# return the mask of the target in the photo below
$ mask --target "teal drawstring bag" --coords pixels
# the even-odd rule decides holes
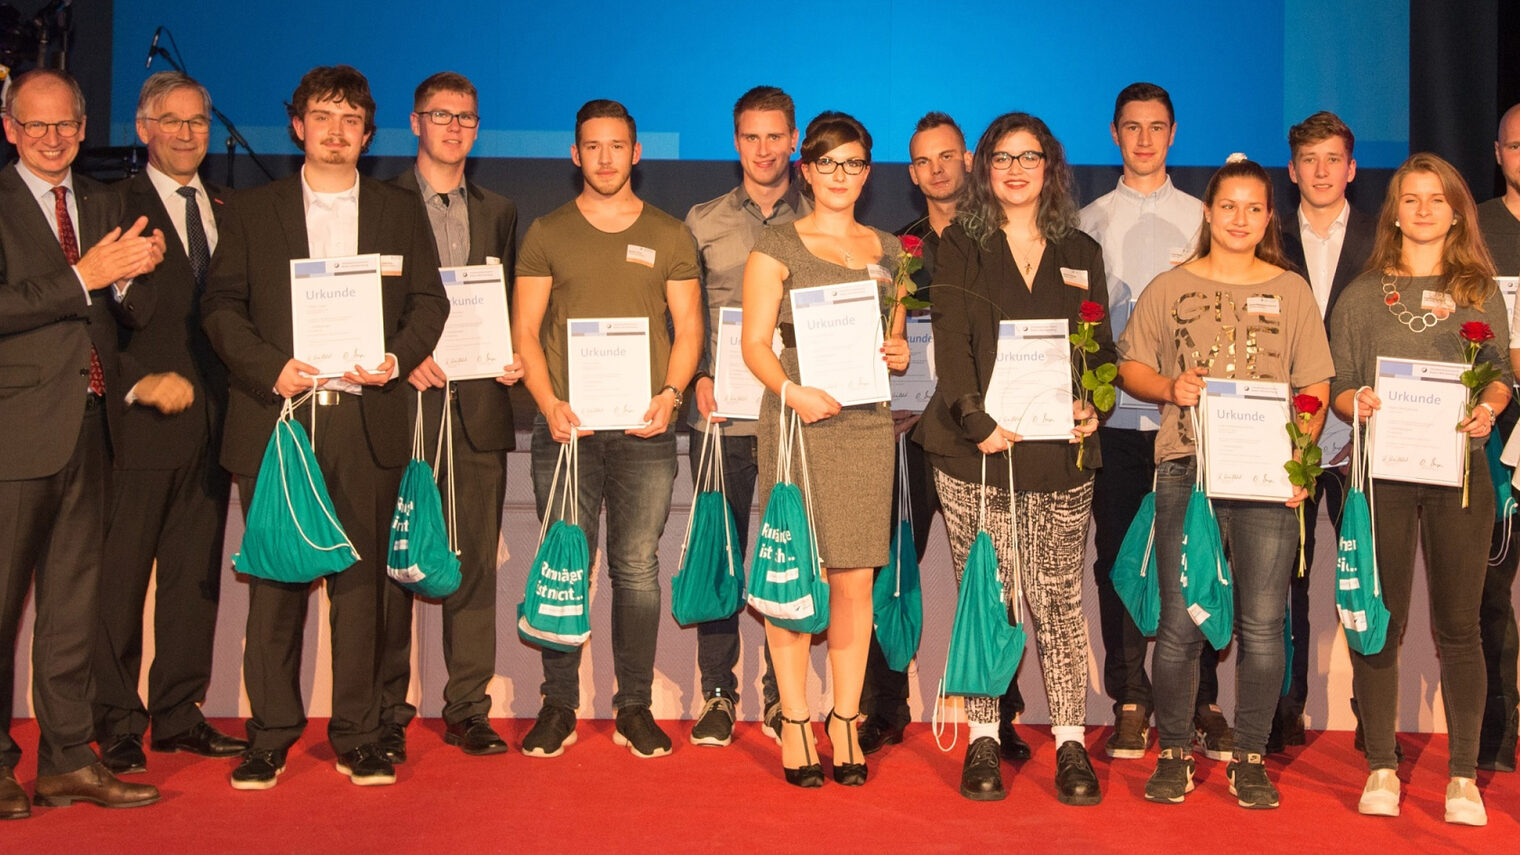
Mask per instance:
[[[1159,621],[1159,586],[1156,573],[1157,561],[1154,531],[1156,498],[1153,490],[1145,496],[1125,535],[1111,570],[1111,580],[1117,594],[1141,632],[1147,636],[1155,636]]]
[[[778,446],[777,479],[767,502],[751,566],[747,597],[749,603],[775,626],[806,634],[817,634],[826,629],[829,621],[830,590],[824,577],[808,508],[811,504],[800,418],[795,412],[787,420],[783,388]],[[798,451],[803,489],[792,478],[793,446]]]
[[[345,570],[361,558],[338,519],[306,430],[294,417],[296,407],[315,397],[311,391],[294,401],[286,399],[263,456],[254,493],[249,504],[244,537],[239,550],[231,559],[237,571],[272,581],[301,584]],[[313,431],[316,424],[313,402]]]
[[[1368,656],[1381,652],[1386,642],[1389,614],[1382,598],[1375,552],[1375,530],[1367,492],[1372,483],[1366,469],[1366,450],[1363,446],[1359,412],[1355,408],[1353,423],[1353,453],[1351,479],[1343,511],[1338,543],[1336,579],[1336,607],[1349,649]]]
[[[422,411],[422,392],[418,391],[412,457],[403,473],[391,526],[387,563],[389,577],[416,595],[434,599],[442,599],[454,593],[460,585],[460,561],[454,545],[457,541],[451,518],[446,518],[433,470],[423,457],[424,433]],[[439,447],[434,460],[442,460],[445,448],[448,454],[448,484],[452,508],[454,487],[452,453],[451,417],[448,397],[445,393],[443,414],[440,423]]]
[[[729,618],[743,606],[742,544],[738,543],[735,522],[726,498],[726,485],[723,467],[722,426],[708,417],[694,480],[697,490],[683,543],[679,569],[671,581],[671,612],[676,622],[684,626]]]
[[[551,483],[542,520],[539,545],[526,579],[524,597],[517,610],[519,635],[523,640],[547,649],[569,652],[584,644],[590,634],[589,612],[589,548],[585,534],[578,524],[578,442],[576,433],[572,431],[570,441],[562,445]],[[556,498],[560,499],[560,513],[556,516],[554,508]],[[566,479],[560,487],[561,473]]]
[[[875,634],[889,669],[904,672],[916,654],[921,639],[923,618],[920,573],[913,534],[911,500],[908,487],[907,437],[903,434],[897,441],[898,520],[890,551],[889,563],[876,577],[873,583],[873,621]]]
[[[1195,485],[1185,512],[1180,568],[1182,593],[1186,610],[1206,639],[1218,651],[1229,644],[1233,632],[1234,600],[1231,573],[1224,551],[1217,518],[1204,489],[1204,437],[1195,411],[1193,414],[1194,434],[1197,439]]]
[[[986,460],[984,454],[979,530],[970,550],[963,570],[940,696],[999,697],[1006,692],[1017,670],[1026,646],[1027,632],[1022,617],[1021,560],[1013,495],[1012,456],[1003,451],[1008,460],[1010,491],[1009,511],[1013,529],[1013,566],[1005,569],[1014,579],[1013,605],[1017,623],[1009,625],[1009,607],[1003,597],[1003,587],[998,578],[998,560],[994,545],[985,525],[987,488],[985,474]]]

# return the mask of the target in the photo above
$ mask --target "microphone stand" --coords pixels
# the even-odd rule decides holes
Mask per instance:
[[[234,159],[238,146],[243,149],[268,180],[274,180],[274,176],[233,123],[226,115],[213,106],[209,112],[226,127],[228,135],[225,143],[227,155],[226,174],[226,185],[230,188],[234,186]],[[160,57],[181,73],[188,74],[182,63],[161,46],[153,49],[153,55]],[[178,50],[172,32],[166,31],[171,43],[175,45],[176,53]]]

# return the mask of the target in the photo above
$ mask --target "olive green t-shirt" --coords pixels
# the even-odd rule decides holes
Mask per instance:
[[[632,225],[618,233],[603,232],[588,222],[573,200],[532,223],[517,257],[517,277],[552,277],[552,287],[539,335],[555,396],[568,401],[567,323],[569,319],[646,317],[649,321],[651,374],[648,395],[664,385],[671,347],[666,298],[666,281],[695,279],[699,276],[695,243],[684,223],[647,203]]]

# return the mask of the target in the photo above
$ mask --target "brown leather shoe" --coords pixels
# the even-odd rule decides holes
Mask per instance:
[[[39,806],[56,807],[68,806],[77,801],[84,801],[111,808],[139,807],[155,803],[160,799],[160,792],[152,785],[127,783],[116,778],[99,761],[90,765],[65,774],[37,777],[34,803]]]
[[[0,766],[0,819],[16,819],[25,818],[30,816],[29,802],[24,791],[16,780],[13,770],[9,767]]]

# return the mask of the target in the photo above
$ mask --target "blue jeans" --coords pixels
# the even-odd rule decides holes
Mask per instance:
[[[677,468],[674,431],[644,440],[618,431],[600,431],[579,439],[578,518],[594,557],[598,541],[599,517],[605,499],[608,522],[606,552],[612,587],[612,652],[618,692],[613,696],[613,707],[650,706],[660,607],[658,548],[670,510],[672,489]],[[575,709],[579,704],[579,671],[581,649],[566,652],[544,649],[542,659],[545,678],[541,690],[547,702]],[[535,419],[531,453],[535,500],[540,521],[549,510],[551,484],[561,445],[554,441],[541,415]],[[565,516],[556,495],[552,520]]]
[[[1283,681],[1285,662],[1283,635],[1288,584],[1297,558],[1297,524],[1294,511],[1277,502],[1215,500],[1213,505],[1232,573],[1235,608],[1235,634],[1238,649],[1237,672],[1236,748],[1242,752],[1263,754]],[[1198,659],[1205,640],[1186,610],[1180,583],[1180,560],[1184,518],[1195,481],[1194,458],[1165,461],[1157,467],[1156,540],[1159,567],[1160,617],[1152,669],[1157,723],[1161,748],[1187,748],[1191,742],[1198,681]]]

